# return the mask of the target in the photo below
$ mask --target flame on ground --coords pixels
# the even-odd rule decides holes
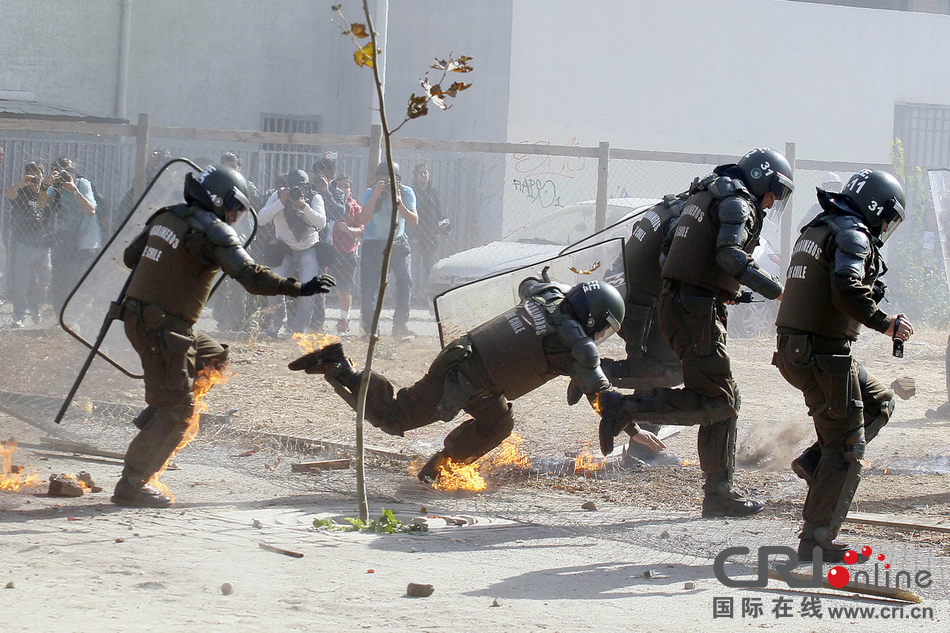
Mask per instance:
[[[683,466],[691,466],[698,465],[700,461],[696,460],[689,460],[683,459],[685,460],[681,460],[680,465]]]
[[[601,457],[598,461],[591,453],[588,446],[584,448],[575,458],[574,465],[574,471],[575,475],[584,476],[595,472],[604,469],[607,462],[606,457]]]
[[[460,490],[479,492],[487,488],[486,476],[493,472],[506,468],[525,469],[531,466],[530,458],[518,449],[524,439],[513,434],[503,442],[500,447],[471,464],[462,464],[449,459],[439,466],[439,473],[432,485],[436,489],[449,492]]]
[[[0,442],[0,490],[13,491],[18,491],[24,488],[40,486],[43,483],[39,476],[32,469],[28,472],[21,468],[17,467],[12,464],[12,456],[17,446],[16,442],[11,440],[7,443]]]
[[[293,340],[299,345],[305,354],[321,349],[326,346],[339,341],[339,337],[324,333],[294,333],[292,336]]]
[[[194,412],[188,420],[188,426],[183,438],[160,470],[149,480],[148,484],[154,487],[174,500],[174,496],[171,492],[160,480],[172,459],[198,435],[200,414],[209,410],[208,404],[202,401],[204,397],[214,385],[225,382],[232,377],[233,373],[226,374],[208,364],[199,371],[194,381],[193,390],[195,401]]]

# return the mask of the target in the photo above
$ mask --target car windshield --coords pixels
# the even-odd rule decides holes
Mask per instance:
[[[503,241],[533,244],[568,245],[589,236],[595,232],[595,223],[596,207],[594,201],[577,203],[552,211],[516,230],[503,239]],[[612,225],[634,209],[652,201],[637,198],[609,199],[606,214],[606,225]]]

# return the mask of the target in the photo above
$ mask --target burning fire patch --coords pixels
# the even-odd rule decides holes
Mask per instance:
[[[446,459],[439,467],[438,475],[432,485],[436,489],[449,492],[460,490],[464,490],[476,492],[484,491],[487,487],[486,477],[493,473],[506,469],[514,469],[521,470],[529,468],[531,464],[530,458],[518,449],[524,439],[514,434],[503,442],[500,447],[471,464],[457,463],[450,459]]]
[[[340,340],[339,337],[323,333],[294,333],[292,336],[293,340],[298,344],[305,354],[313,352],[327,346]]]
[[[24,488],[37,487],[43,483],[39,476],[33,471],[26,472],[24,468],[13,464],[12,457],[17,445],[13,440],[7,443],[0,442],[0,490],[11,491],[18,491]]]
[[[208,404],[202,401],[204,397],[214,385],[225,382],[232,377],[233,373],[226,374],[208,364],[196,376],[193,387],[195,402],[194,412],[188,421],[188,427],[182,439],[162,468],[147,483],[168,496],[174,501],[174,497],[170,490],[159,480],[174,457],[197,436],[200,428],[200,414],[209,410]]]

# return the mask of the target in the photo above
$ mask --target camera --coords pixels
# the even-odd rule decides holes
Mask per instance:
[[[294,186],[289,189],[289,196],[291,200],[296,201],[303,199],[305,195],[304,191],[300,186]]]
[[[33,184],[36,184],[40,182],[41,178],[39,175],[35,174],[27,174],[25,179],[29,182]]]
[[[62,186],[63,183],[68,183],[72,180],[71,176],[68,172],[64,171],[58,171],[52,173],[52,183],[54,188],[58,188]]]

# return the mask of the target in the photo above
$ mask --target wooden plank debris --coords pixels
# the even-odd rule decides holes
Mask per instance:
[[[292,472],[304,473],[309,472],[318,472],[322,470],[332,470],[347,469],[351,467],[352,461],[348,458],[344,459],[326,460],[308,462],[304,462],[292,464]]]
[[[919,595],[913,592],[902,589],[890,587],[869,586],[862,583],[849,582],[844,586],[840,588],[834,587],[825,578],[822,582],[822,588],[881,597],[915,603],[921,603],[922,601]],[[801,581],[808,581],[812,579],[810,575],[788,572],[793,579]],[[784,581],[776,570],[769,568],[768,577],[773,580]]]
[[[261,549],[268,551],[285,555],[291,557],[297,558],[301,558],[305,555],[302,553],[278,547],[261,542],[259,545]]]
[[[944,517],[929,517],[914,515],[901,515],[900,520],[894,520],[893,515],[870,513],[849,513],[844,523],[871,525],[914,531],[929,531],[943,533],[950,533],[950,524]]]

